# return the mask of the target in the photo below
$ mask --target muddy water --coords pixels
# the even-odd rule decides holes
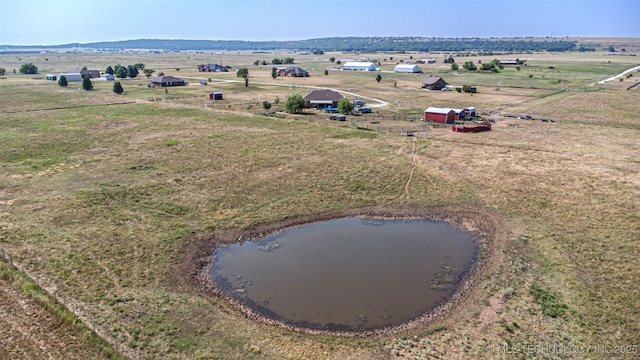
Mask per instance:
[[[311,329],[355,331],[370,330],[399,325],[416,318],[447,300],[475,260],[478,248],[471,235],[446,224],[420,220],[376,220],[357,218],[347,218],[306,225],[286,230],[278,235],[261,241],[249,241],[216,250],[216,259],[211,269],[211,275],[223,291],[236,300],[267,317],[288,324]]]

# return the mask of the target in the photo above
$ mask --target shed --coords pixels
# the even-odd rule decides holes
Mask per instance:
[[[47,74],[46,76],[46,80],[56,81],[57,79],[57,75],[53,74]]]
[[[402,73],[420,73],[421,71],[420,67],[418,65],[406,64],[398,64],[394,69],[395,72]]]
[[[466,116],[467,118],[467,113],[465,109],[450,109],[454,111],[454,120],[456,121],[461,120],[465,120]]]
[[[107,73],[106,73],[101,76],[102,81],[103,80],[108,81],[114,81],[115,79],[114,75]]]
[[[346,62],[343,66],[343,70],[365,71],[377,71],[379,70],[376,65],[372,62]]]
[[[58,78],[62,77],[63,76],[66,78],[67,82],[78,82],[83,80],[82,75],[79,73],[60,73],[59,75],[58,73]]]
[[[425,110],[425,114],[424,116],[425,122],[431,122],[445,124],[452,124],[455,120],[455,113],[453,109],[447,108],[442,108],[430,107]]]
[[[305,105],[308,108],[314,108],[318,109],[329,108],[336,108],[339,102],[343,97],[341,94],[335,91],[326,89],[328,90],[315,90],[305,96],[304,95]]]
[[[427,88],[433,90],[440,90],[449,84],[443,79],[439,77],[429,77],[428,79],[423,82],[422,88]]]
[[[213,92],[209,94],[209,99],[212,100],[223,100],[223,92]]]

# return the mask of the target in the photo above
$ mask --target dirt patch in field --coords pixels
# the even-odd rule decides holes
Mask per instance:
[[[501,216],[487,209],[471,205],[459,205],[437,208],[429,207],[372,207],[339,211],[287,219],[279,223],[261,226],[254,229],[197,234],[192,234],[184,249],[182,259],[171,272],[186,288],[223,300],[223,304],[247,317],[262,323],[309,334],[325,334],[343,336],[358,336],[363,337],[394,334],[399,332],[426,327],[451,314],[453,310],[463,306],[462,302],[479,282],[486,269],[493,268],[496,254],[508,232],[508,227]],[[376,330],[357,332],[312,330],[286,324],[267,318],[232,299],[224,293],[210,277],[209,270],[215,258],[215,250],[233,243],[267,238],[285,229],[311,223],[355,216],[389,219],[419,219],[446,223],[459,228],[473,235],[480,248],[479,260],[475,263],[467,276],[461,281],[457,290],[446,302],[430,312],[402,325]]]

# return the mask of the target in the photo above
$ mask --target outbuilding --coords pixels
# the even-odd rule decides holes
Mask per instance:
[[[448,108],[442,108],[430,107],[425,110],[424,117],[425,122],[429,122],[445,124],[453,124],[455,120],[455,110]]]
[[[223,100],[223,92],[213,92],[209,94],[209,99],[212,100]]]
[[[115,79],[114,75],[107,73],[106,73],[101,76],[102,81],[103,80],[108,81],[114,81]]]
[[[67,82],[78,82],[82,81],[83,78],[81,74],[79,73],[62,73],[58,74],[58,79],[62,77],[63,76],[65,77]]]
[[[420,67],[418,65],[406,64],[398,64],[394,69],[395,72],[402,73],[420,73],[421,71]]]
[[[57,80],[57,75],[53,74],[47,74],[46,76],[46,80],[55,81]]]
[[[343,66],[342,70],[364,71],[377,71],[379,70],[377,66],[372,62],[346,62]]]

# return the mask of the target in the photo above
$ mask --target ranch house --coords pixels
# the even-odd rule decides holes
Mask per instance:
[[[185,86],[186,84],[184,80],[171,76],[165,75],[163,76],[159,76],[151,80],[150,86],[153,87],[162,87],[181,86]]]
[[[228,72],[228,69],[221,65],[215,64],[207,64],[205,65],[199,65],[198,67],[198,71],[203,72]]]
[[[337,108],[339,101],[344,97],[339,93],[332,90],[315,90],[305,96],[304,97],[306,107],[309,108],[321,109],[326,108]]]
[[[277,76],[296,77],[309,77],[309,73],[305,70],[302,69],[298,67],[289,67],[285,68],[278,68],[276,72]]]
[[[432,90],[440,90],[445,87],[448,83],[443,79],[440,77],[429,77],[428,79],[423,82],[422,88],[424,88]]]

